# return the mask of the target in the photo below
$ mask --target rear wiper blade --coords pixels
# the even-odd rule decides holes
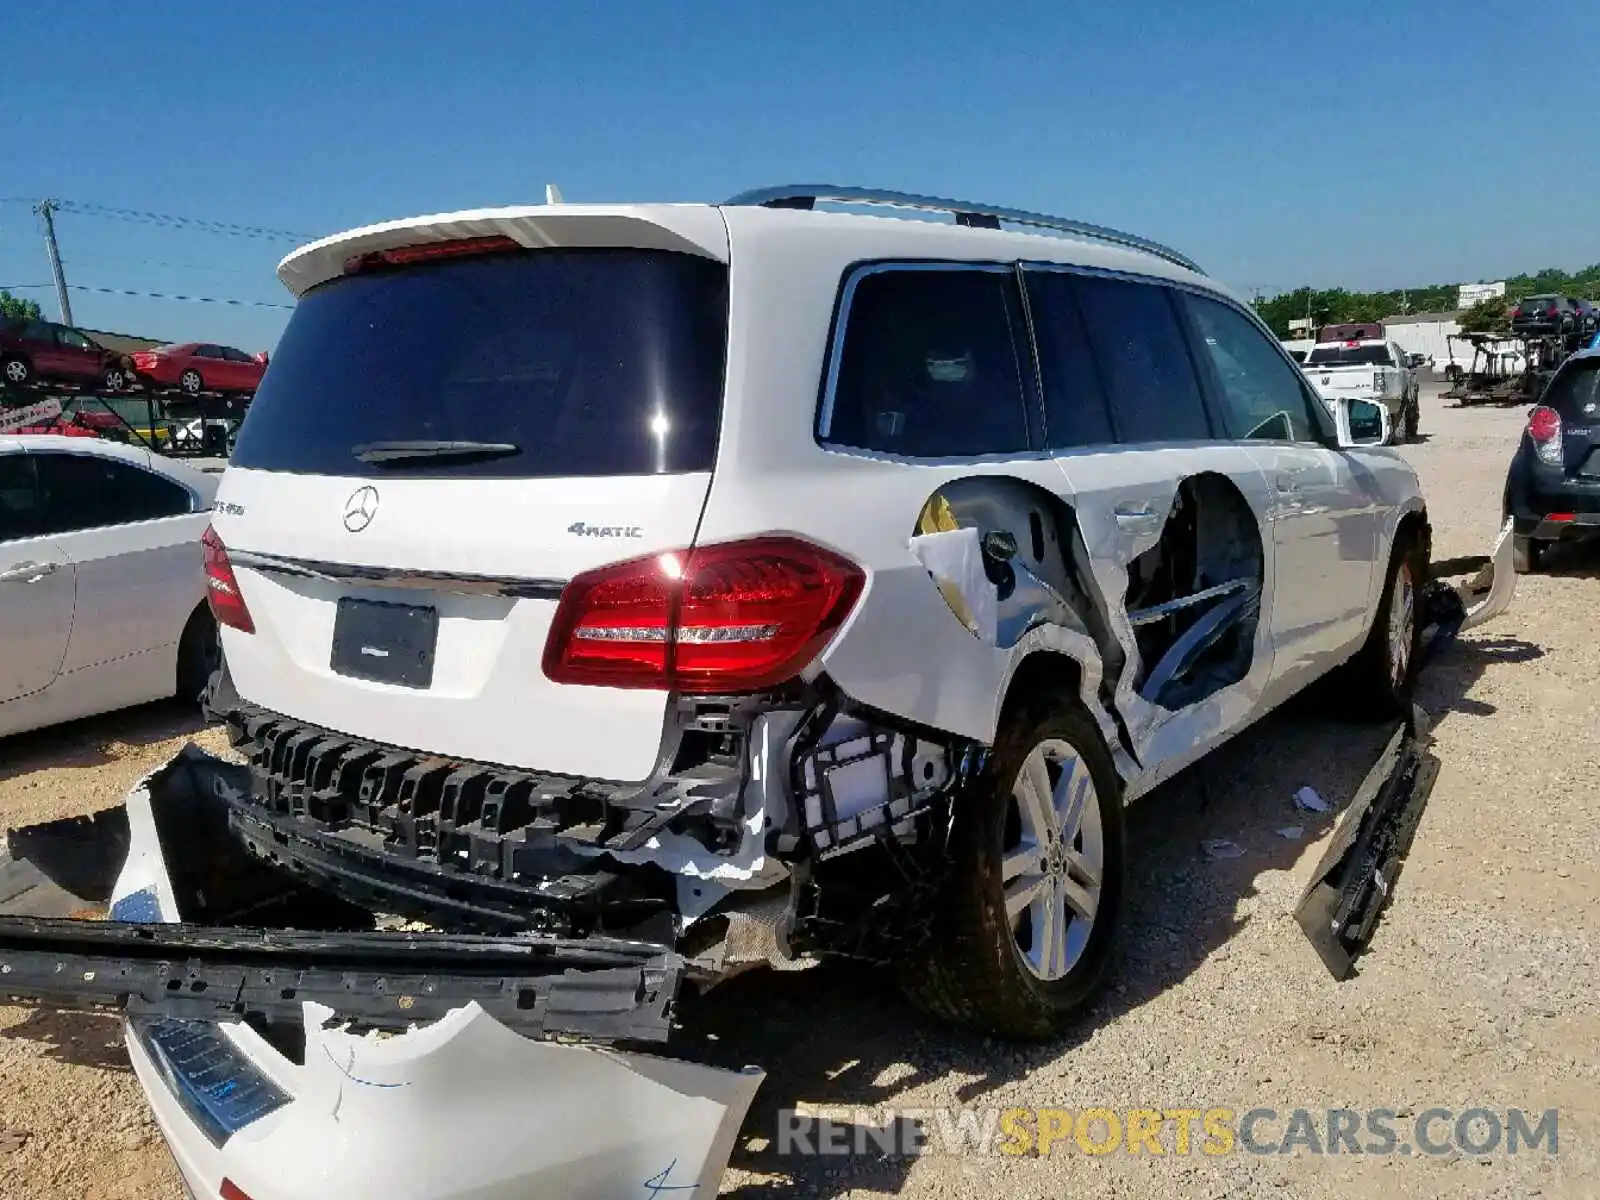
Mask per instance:
[[[520,452],[520,447],[512,443],[422,439],[371,442],[354,446],[351,450],[352,455],[362,462],[372,464],[387,464],[411,461],[469,458],[492,458],[509,456]]]

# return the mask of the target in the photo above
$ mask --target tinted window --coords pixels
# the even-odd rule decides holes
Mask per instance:
[[[1384,345],[1350,347],[1336,346],[1319,346],[1312,351],[1307,361],[1307,367],[1363,365],[1391,365],[1388,347]]]
[[[21,336],[28,341],[43,342],[54,342],[54,335],[51,325],[41,321],[29,321],[22,327]]]
[[[1014,277],[1009,271],[894,269],[860,275],[851,298],[830,422],[820,433],[829,442],[908,456],[939,457],[1018,452],[1028,447],[1027,414],[1016,348],[1021,322]]]
[[[1078,277],[1060,271],[1029,271],[1026,276],[1039,359],[1046,413],[1046,445],[1051,448],[1068,448],[1114,441],[1104,390],[1077,299]]]
[[[74,330],[62,328],[56,331],[58,341],[64,345],[76,349],[88,350],[92,345],[88,338]]]
[[[63,453],[34,454],[43,498],[43,533],[56,534],[174,516],[192,511],[189,491],[167,479],[132,465],[95,456]]]
[[[1114,428],[1120,442],[1134,442],[1201,439],[1212,437],[1191,358],[1168,290],[1154,285],[1085,276],[1078,282],[1081,307],[1111,403]]]
[[[401,470],[409,474],[510,477],[623,475],[708,470],[712,464],[720,415],[727,316],[727,267],[697,256],[641,250],[550,250],[459,259],[343,277],[315,288],[300,300],[240,432],[232,461],[237,466],[279,471],[366,476]],[[442,440],[515,445],[518,451],[507,456],[405,461],[402,467],[362,462],[351,451],[372,442]]]
[[[1228,305],[1201,296],[1187,295],[1183,299],[1194,320],[1201,346],[1212,368],[1223,418],[1231,437],[1308,441],[1317,440],[1300,372],[1289,363],[1253,321]]]
[[[242,351],[236,349],[224,347],[222,350],[222,356],[228,361],[238,363],[249,363],[253,362],[251,356]]]
[[[30,456],[19,452],[0,453],[0,543],[35,536],[38,532],[39,500]]]
[[[1543,404],[1556,410],[1565,421],[1581,424],[1600,424],[1600,360],[1583,360],[1560,372],[1541,399]]]

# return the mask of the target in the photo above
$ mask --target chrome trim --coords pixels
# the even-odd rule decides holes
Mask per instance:
[[[423,571],[402,568],[376,567],[289,558],[230,548],[228,553],[231,564],[269,573],[316,579],[329,582],[367,586],[430,590],[469,595],[484,595],[528,599],[558,599],[567,581]]]
[[[1134,234],[1070,218],[925,195],[859,187],[826,185],[788,185],[745,191],[724,202],[725,206],[755,206],[811,209],[818,201],[895,207],[951,213],[963,224],[985,227],[972,217],[1072,234],[1147,253],[1197,274],[1206,274],[1192,259],[1169,247]]]
[[[929,260],[904,260],[861,263],[852,268],[841,291],[837,317],[835,318],[822,404],[817,420],[816,437],[825,447],[832,448],[834,444],[827,442],[831,432],[837,382],[841,367],[845,336],[856,287],[861,279],[869,275],[894,271],[937,271],[966,270],[1012,274],[1016,268],[1011,263],[997,263]],[[848,447],[857,450],[868,449],[863,447]]]

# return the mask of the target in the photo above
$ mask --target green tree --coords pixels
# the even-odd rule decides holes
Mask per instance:
[[[0,290],[0,317],[27,319],[42,319],[42,311],[40,305],[35,301],[13,296],[9,291]]]
[[[1503,333],[1509,331],[1509,307],[1505,298],[1489,297],[1464,310],[1457,321],[1462,332],[1471,333]]]

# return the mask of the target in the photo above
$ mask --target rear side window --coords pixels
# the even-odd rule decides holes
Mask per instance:
[[[830,413],[825,413],[818,432],[825,442],[913,457],[952,457],[1021,452],[1029,447],[1027,412],[1017,347],[1025,344],[1014,274],[1009,270],[890,268],[858,276],[850,299]]]
[[[1212,436],[1195,371],[1169,290],[1156,285],[1097,277],[1084,277],[1078,283],[1080,304],[1111,403],[1113,422],[1118,440],[1125,443],[1206,439]]]
[[[391,472],[452,477],[542,477],[632,475],[709,470],[712,465],[721,410],[727,318],[727,267],[697,256],[642,250],[568,250],[562,249],[462,258],[348,276],[325,283],[302,296],[242,426],[231,462],[237,466],[273,471],[373,477]],[[355,449],[388,442],[425,443],[443,441],[515,447],[510,453],[378,461],[357,459]]]
[[[1213,370],[1222,416],[1232,437],[1239,439],[1314,441],[1318,438],[1299,371],[1289,363],[1254,322],[1228,305],[1192,293],[1182,298],[1193,319],[1203,353]]]
[[[39,499],[31,456],[20,452],[0,453],[0,543],[37,536],[39,532]]]
[[[94,456],[63,453],[30,454],[36,463],[42,499],[41,532],[51,535],[183,515],[193,510],[189,491],[169,479],[126,463]]]
[[[1079,278],[1066,272],[1030,270],[1026,273],[1029,304],[1035,333],[1045,407],[1046,447],[1062,449],[1108,443],[1114,441],[1109,408],[1077,297]]]
[[[1600,360],[1583,359],[1562,371],[1549,387],[1541,401],[1545,406],[1555,409],[1565,421],[1583,424],[1600,423]]]

